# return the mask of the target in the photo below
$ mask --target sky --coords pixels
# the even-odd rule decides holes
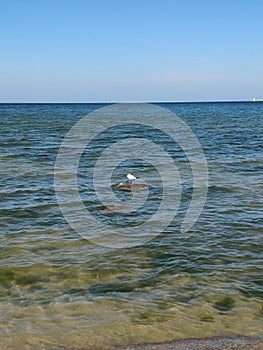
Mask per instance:
[[[263,0],[85,0],[0,0],[0,102],[130,102],[179,101],[242,100],[250,99],[254,97],[263,98]]]

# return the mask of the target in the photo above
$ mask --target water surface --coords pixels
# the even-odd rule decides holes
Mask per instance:
[[[68,226],[57,205],[54,187],[54,164],[59,146],[68,130],[85,115],[103,106],[90,104],[0,104],[0,143],[1,147],[0,220],[1,224],[0,269],[0,343],[2,347],[21,348],[22,344],[38,349],[54,344],[76,347],[100,346],[161,341],[190,337],[241,335],[263,336],[263,259],[262,255],[263,153],[262,141],[263,103],[185,103],[181,104],[160,104],[186,121],[200,141],[207,159],[209,170],[209,188],[207,201],[201,216],[190,232],[182,234],[179,225],[191,200],[192,184],[188,178],[189,166],[184,154],[178,149],[174,149],[176,161],[185,177],[181,204],[177,217],[164,233],[144,245],[127,249],[108,249],[83,239]],[[152,187],[147,207],[146,217],[158,207],[160,199],[160,179],[150,164],[143,164],[136,160],[128,160],[120,164],[113,175],[113,182],[128,169],[149,177]],[[79,166],[79,189],[87,208],[102,209],[91,187],[92,181],[89,170],[92,165],[92,157],[86,157],[84,153]],[[107,222],[131,224],[137,223],[142,218],[134,215],[127,219],[123,213],[111,213],[101,218]],[[95,148],[86,150],[86,154],[97,152]],[[118,194],[128,201],[129,194]],[[111,140],[104,139],[105,144]]]

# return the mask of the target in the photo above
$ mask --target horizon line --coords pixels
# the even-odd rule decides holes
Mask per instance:
[[[139,103],[143,104],[162,103],[221,103],[242,102],[262,102],[257,100],[249,99],[229,99],[225,100],[192,100],[170,101],[172,100],[162,101],[158,100],[154,101],[138,101],[134,100],[130,101],[123,100],[123,101],[72,101],[67,102],[65,101],[0,101],[0,104],[128,104]]]

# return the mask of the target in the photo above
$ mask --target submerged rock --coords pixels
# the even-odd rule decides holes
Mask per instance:
[[[231,297],[227,297],[227,296],[221,299],[216,302],[215,302],[214,306],[217,310],[222,311],[229,311],[234,307],[235,303],[235,302]]]
[[[128,207],[126,206],[110,206],[96,211],[98,212],[96,213],[103,214],[115,212],[126,212],[130,211]]]

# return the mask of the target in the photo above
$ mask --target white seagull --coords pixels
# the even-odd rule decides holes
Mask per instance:
[[[127,177],[129,181],[129,183],[133,184],[132,183],[133,181],[137,179],[138,178],[130,173],[129,174],[128,172]]]

